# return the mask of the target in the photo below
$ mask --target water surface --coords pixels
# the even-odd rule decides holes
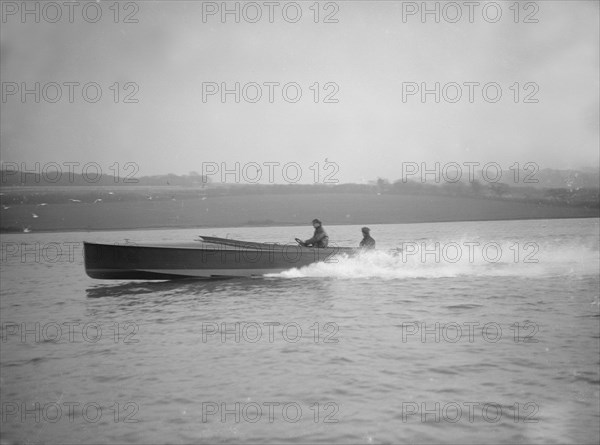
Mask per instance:
[[[201,232],[194,229],[114,232],[34,233],[3,236],[1,302],[2,341],[1,348],[2,443],[234,443],[392,443],[438,442],[443,443],[597,443],[599,439],[599,219],[390,225],[370,226],[380,251],[357,258],[346,258],[259,278],[216,281],[136,282],[91,280],[84,273],[80,241],[112,242],[189,241]],[[290,242],[295,236],[310,237],[310,227],[203,229],[202,234],[262,241]],[[339,245],[357,245],[361,235],[359,226],[328,226],[331,241]],[[63,247],[63,255],[56,261],[51,242]],[[391,255],[387,249],[404,246],[404,255]],[[66,252],[72,242],[73,258]]]

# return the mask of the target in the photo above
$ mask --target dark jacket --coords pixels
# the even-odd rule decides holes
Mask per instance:
[[[305,241],[305,245],[314,247],[323,248],[327,247],[328,243],[328,236],[322,226],[320,226],[314,230],[313,237]]]
[[[359,245],[361,249],[362,248],[366,250],[374,249],[376,244],[375,240],[369,235],[365,235],[367,236],[364,236]]]

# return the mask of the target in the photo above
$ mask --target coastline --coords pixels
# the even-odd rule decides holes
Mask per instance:
[[[135,200],[119,195],[95,195],[90,197],[56,196],[29,196],[10,202],[3,199],[0,229],[1,234],[16,233],[94,231],[190,229],[195,228],[303,226],[317,216],[328,225],[404,224],[473,221],[496,221],[600,217],[598,207],[533,201],[525,202],[507,199],[493,199],[481,197],[351,193],[320,193],[316,194],[271,194],[204,196],[175,195],[161,196],[134,196]]]
[[[213,225],[187,225],[177,226],[127,227],[93,228],[57,229],[44,229],[27,232],[17,231],[6,231],[0,230],[0,234],[4,235],[13,234],[66,233],[73,232],[77,233],[86,232],[91,233],[98,232],[143,231],[155,231],[172,229],[177,230],[185,230],[196,229],[200,230],[207,229],[240,228],[251,228],[296,227],[307,225],[300,223],[279,223],[275,222],[271,224],[252,224],[230,225],[225,224]],[[451,220],[440,220],[409,222],[369,222],[364,224],[375,225],[429,224],[438,224],[457,222],[478,222],[511,221],[546,220],[579,219],[600,219],[600,215],[583,216],[541,217],[521,218],[487,219]],[[334,226],[361,225],[353,223],[343,222],[338,223],[331,222],[327,225]]]

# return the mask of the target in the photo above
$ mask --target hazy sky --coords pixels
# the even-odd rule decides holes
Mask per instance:
[[[234,163],[297,162],[303,169],[302,183],[312,180],[314,172],[308,168],[318,161],[322,175],[325,158],[340,166],[334,177],[345,182],[383,177],[399,179],[402,162],[496,162],[507,169],[515,163],[535,162],[542,168],[599,167],[599,3],[595,1],[540,1],[521,4],[516,24],[514,1],[479,2],[472,12],[465,3],[428,2],[427,7],[440,9],[439,24],[432,13],[421,17],[421,2],[379,1],[321,2],[316,24],[314,2],[273,2],[273,24],[269,19],[269,6],[262,1],[249,5],[239,1],[240,24],[232,13],[222,20],[219,2],[168,1],[121,3],[116,24],[114,1],[99,3],[103,15],[93,24],[97,6],[81,1],[69,23],[69,9],[60,1],[62,17],[54,23],[57,9],[39,2],[40,24],[32,13],[22,18],[21,2],[3,2],[1,33],[1,162],[35,163],[96,162],[106,170],[115,163],[135,162],[139,167],[138,175],[202,172],[203,163],[225,163],[232,168]],[[303,94],[295,104],[285,100],[281,86],[295,82]],[[215,86],[232,89],[240,82],[239,104],[234,95],[206,94]],[[402,95],[424,86],[434,91],[436,82],[440,85],[439,104],[433,94]],[[101,88],[102,97],[93,104],[96,88],[88,85],[86,102],[81,88],[92,81]],[[35,82],[40,84],[39,104],[34,93],[21,97],[23,86],[35,91]],[[286,90],[288,101],[297,94],[293,85]],[[125,96],[131,92],[138,103],[124,103]],[[302,17],[294,24],[296,5],[300,5]],[[255,103],[257,90],[252,82],[261,86],[262,96]],[[324,103],[329,92],[338,103]],[[338,23],[322,23],[328,14]],[[315,104],[315,82],[319,82],[319,96]],[[138,23],[123,23],[127,14]],[[273,103],[269,102],[269,82],[273,90]],[[452,82],[462,87],[460,99]],[[62,88],[59,100],[54,81]],[[253,24],[258,8],[263,15]],[[115,104],[115,81],[120,93]],[[494,103],[499,87],[503,95]],[[459,6],[462,18],[455,19]]]

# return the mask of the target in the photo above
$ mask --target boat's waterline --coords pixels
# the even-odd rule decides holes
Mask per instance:
[[[90,268],[85,270],[89,277],[99,279],[117,279],[164,280],[180,278],[201,278],[208,279],[226,277],[260,277],[271,274],[275,274],[284,272],[290,268],[282,269],[267,268],[261,269],[187,269],[184,271],[176,269],[148,269],[132,270],[123,271],[122,276],[113,269],[98,269]]]

